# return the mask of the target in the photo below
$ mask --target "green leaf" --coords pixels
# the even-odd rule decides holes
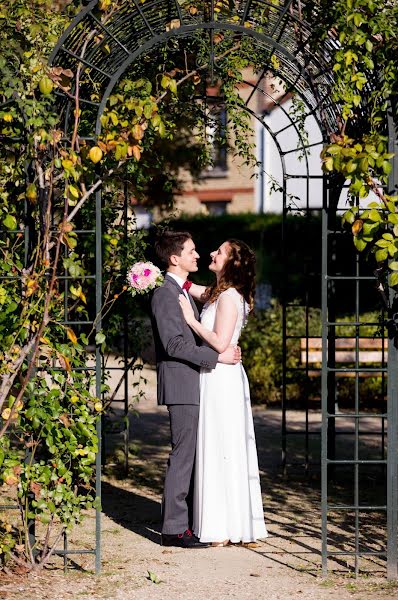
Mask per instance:
[[[356,27],[360,27],[363,22],[363,19],[361,13],[354,13],[353,17],[354,23]]]
[[[342,221],[343,223],[346,222],[352,225],[355,220],[355,215],[351,209],[350,209],[343,214]]]
[[[389,175],[392,169],[392,165],[391,162],[387,161],[384,161],[382,164],[382,168],[385,175]]]
[[[389,268],[394,271],[398,271],[398,261],[393,261],[389,263]]]
[[[323,165],[325,170],[331,172],[329,171],[333,171],[333,157],[328,157],[324,162],[324,164]]]
[[[379,249],[381,250],[377,250],[375,254],[376,260],[378,262],[384,262],[388,257],[388,253],[387,249]]]
[[[51,519],[51,515],[43,513],[39,515],[39,519],[43,524],[47,524],[49,523]]]
[[[138,116],[136,117],[141,117],[143,113],[143,107],[140,105],[136,105],[134,108],[135,114]]]
[[[379,228],[379,223],[371,223],[365,222],[363,226],[363,235],[366,236],[373,236]]]
[[[12,215],[11,214],[7,214],[7,216],[2,220],[3,224],[7,229],[12,230],[16,230],[17,226],[17,222],[16,218]]]
[[[395,272],[391,274],[390,279],[390,284],[391,286],[395,286],[398,285],[398,272]]]
[[[163,89],[167,89],[169,85],[170,79],[171,78],[163,74],[161,81],[161,86]]]
[[[372,221],[377,222],[382,220],[382,216],[380,214],[376,209],[373,209],[369,211],[369,216],[368,218]]]
[[[100,345],[105,342],[106,338],[105,334],[101,331],[97,333],[95,337],[95,341],[97,345]]]
[[[328,153],[333,155],[341,153],[342,147],[342,146],[338,144],[331,144],[331,145],[326,147],[327,154]]]
[[[109,116],[111,120],[113,125],[116,126],[118,125],[119,121],[118,117],[115,112],[111,112],[110,111]]]
[[[73,263],[71,265],[70,263],[68,270],[69,270],[69,274],[74,278],[76,278],[80,276],[81,270],[79,266]]]
[[[398,224],[398,213],[390,213],[388,216],[388,222],[389,222],[395,225],[396,224]]]
[[[362,251],[366,248],[367,244],[368,243],[361,238],[357,236],[354,236],[353,240],[356,248],[360,253]]]
[[[101,510],[101,500],[99,496],[96,496],[96,497],[92,505],[94,509],[99,510]]]
[[[151,123],[153,127],[158,127],[161,121],[161,118],[159,114],[158,113],[154,113],[156,114],[151,118]]]
[[[359,164],[353,161],[349,161],[346,166],[346,169],[349,174],[353,173],[357,168],[358,165]]]
[[[154,572],[148,570],[148,578],[151,582],[155,584],[159,584],[160,582],[160,580]]]
[[[172,94],[176,95],[177,93],[177,83],[175,79],[171,79],[169,84],[169,88],[172,93]]]
[[[143,110],[145,118],[149,120],[151,118],[152,114],[152,104],[150,103],[146,103],[144,106],[144,110]]]
[[[159,137],[164,138],[166,135],[166,131],[165,126],[163,122],[164,121],[161,121],[158,126]]]

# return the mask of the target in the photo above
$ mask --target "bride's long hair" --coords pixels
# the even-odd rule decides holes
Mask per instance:
[[[254,305],[255,285],[255,265],[256,259],[255,254],[246,243],[240,240],[234,239],[225,240],[229,246],[229,256],[220,275],[219,281],[208,287],[205,295],[208,302],[214,302],[222,292],[231,287],[233,287],[241,294],[248,304],[251,311]]]

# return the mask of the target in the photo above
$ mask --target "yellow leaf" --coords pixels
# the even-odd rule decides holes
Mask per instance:
[[[10,416],[11,410],[10,408],[5,408],[1,414],[1,415],[4,420],[8,420]]]
[[[276,70],[279,69],[280,65],[280,63],[276,55],[274,53],[271,58],[271,63],[272,67]]]
[[[132,150],[135,160],[139,161],[141,156],[141,151],[138,145],[134,145]]]
[[[138,124],[135,124],[132,129],[132,133],[134,138],[137,140],[141,140],[144,136],[144,132],[142,126]]]
[[[26,196],[28,199],[29,200],[34,203],[35,202],[37,198],[37,194],[36,187],[34,183],[29,183],[26,189]]]
[[[69,169],[73,168],[73,162],[69,159],[64,159],[62,162],[62,166],[63,166],[65,170],[71,170]]]
[[[352,228],[352,232],[354,236],[356,236],[362,231],[363,227],[363,220],[359,219],[358,219],[353,223]]]
[[[67,328],[67,335],[70,340],[73,344],[77,344],[77,337],[73,330],[71,328]]]
[[[72,196],[77,199],[79,198],[79,193],[78,189],[74,186],[73,185],[69,185],[69,191]]]
[[[70,292],[72,296],[76,297],[76,298],[80,297],[80,296],[82,292],[81,286],[76,287],[72,285],[71,285],[69,289]]]
[[[324,162],[324,169],[327,171],[332,171],[333,169],[333,157],[328,157]]]
[[[91,161],[95,164],[99,162],[102,158],[103,157],[103,153],[101,149],[97,146],[95,146],[91,148],[89,152],[89,157]]]
[[[60,353],[58,353],[58,357],[61,367],[62,368],[69,372],[71,371],[71,368],[69,358],[64,355]]]

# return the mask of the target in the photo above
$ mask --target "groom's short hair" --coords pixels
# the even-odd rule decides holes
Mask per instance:
[[[155,242],[155,252],[159,259],[164,265],[168,266],[170,257],[173,255],[180,256],[183,249],[184,244],[188,239],[192,239],[191,233],[187,232],[166,230],[159,234]]]

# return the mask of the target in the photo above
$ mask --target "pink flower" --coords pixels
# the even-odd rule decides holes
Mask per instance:
[[[129,270],[127,274],[127,281],[133,296],[139,293],[145,293],[159,285],[163,282],[163,277],[160,270],[150,262],[143,262],[141,261],[134,264]]]

